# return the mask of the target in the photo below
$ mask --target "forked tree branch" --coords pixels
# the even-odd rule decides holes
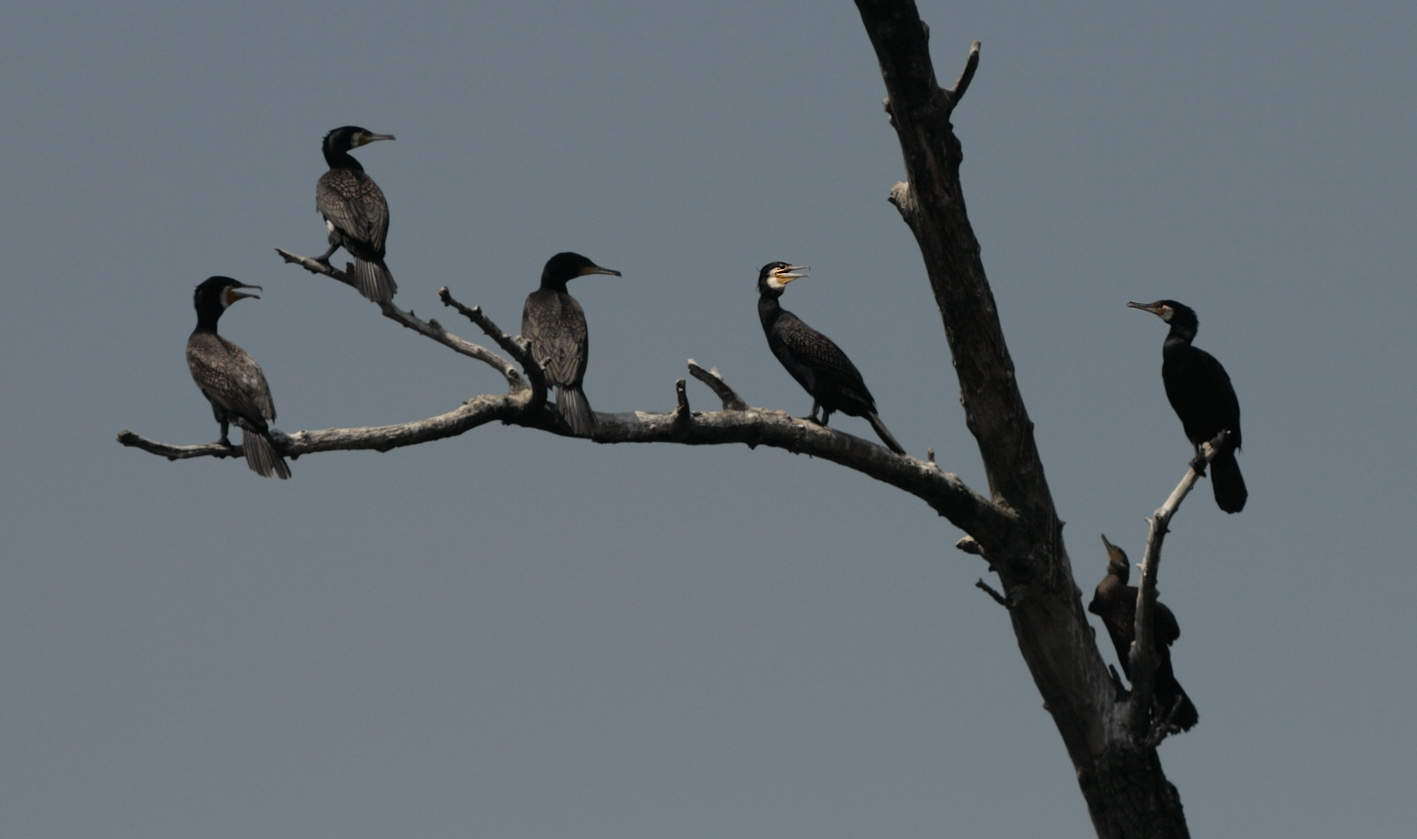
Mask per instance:
[[[1013,526],[1012,517],[934,463],[896,454],[874,443],[784,412],[750,407],[715,369],[706,370],[691,359],[688,372],[711,389],[725,407],[722,411],[692,413],[683,379],[676,382],[676,408],[669,412],[597,413],[593,440],[602,443],[677,443],[685,445],[718,445],[738,443],[784,449],[837,463],[913,494],[963,530],[993,541]],[[272,437],[280,453],[293,459],[309,453],[338,450],[389,450],[459,435],[492,421],[573,436],[546,402],[546,376],[522,339],[505,334],[479,307],[469,307],[456,300],[445,286],[438,291],[441,302],[471,320],[522,366],[525,376],[500,355],[451,334],[435,321],[425,321],[386,302],[379,307],[385,316],[464,355],[489,364],[504,374],[510,386],[507,395],[480,395],[446,414],[406,423],[374,427],[309,430],[288,434],[272,428]],[[118,435],[119,443],[171,459],[240,456],[242,448],[211,444],[180,446],[154,441],[126,429]],[[351,270],[342,271],[317,260],[276,249],[286,261],[352,286]]]
[[[1170,521],[1199,478],[1201,469],[1209,465],[1230,435],[1223,430],[1214,440],[1204,445],[1199,457],[1193,459],[1182,479],[1163,504],[1148,519],[1149,531],[1144,555],[1138,566],[1140,576],[1134,623],[1135,636],[1129,655],[1129,665],[1132,676],[1132,691],[1127,710],[1130,728],[1137,737],[1153,746],[1159,743],[1172,729],[1167,719],[1151,720],[1150,713],[1159,659],[1155,649],[1154,605],[1156,600],[1156,585],[1162,546]]]
[[[438,289],[439,298],[444,305],[453,308],[480,328],[521,365],[530,383],[532,394],[527,407],[528,412],[539,411],[546,401],[547,385],[544,370],[521,338],[512,338],[488,318],[479,306],[469,308],[452,297],[448,288],[443,286]]]
[[[855,0],[877,57],[887,94],[885,107],[901,148],[906,180],[892,188],[889,198],[915,236],[945,330],[968,427],[976,440],[994,501],[1009,511],[1016,526],[989,539],[972,532],[1000,579],[1019,648],[1072,761],[1096,831],[1101,838],[1187,836],[1180,798],[1162,771],[1155,749],[1139,743],[1125,723],[1074,580],[1055,508],[980,255],[981,250],[968,219],[959,173],[964,154],[950,120],[979,67],[979,45],[976,41],[953,88],[940,88],[929,52],[928,33],[913,0]]]
[[[691,358],[687,361],[689,371],[693,377],[697,379],[713,390],[720,399],[724,410],[749,410],[748,406],[721,375],[716,367],[706,371]]]
[[[459,337],[445,330],[437,320],[424,321],[411,312],[400,309],[391,302],[378,305],[384,316],[415,332],[439,343],[462,355],[475,359],[491,366],[507,379],[509,387],[514,390],[528,387],[515,365],[488,349]],[[352,266],[348,265],[342,270],[310,257],[298,255],[281,248],[276,248],[277,253],[287,262],[298,265],[311,273],[323,275],[355,288],[357,284],[352,276]]]
[[[940,358],[942,371],[953,363],[967,426],[976,439],[992,499],[985,498],[933,462],[895,454],[875,443],[777,411],[751,407],[717,374],[690,362],[690,374],[713,390],[724,410],[693,413],[684,379],[676,381],[673,411],[596,414],[595,442],[768,446],[832,461],[916,495],[970,536],[967,549],[986,558],[1001,580],[1002,594],[980,584],[1006,606],[1022,655],[1066,745],[1099,836],[1187,836],[1179,797],[1163,774],[1153,746],[1135,737],[1124,708],[1119,711],[1115,691],[1087,621],[1062,539],[1058,518],[968,215],[958,174],[963,154],[950,119],[975,77],[981,52],[976,40],[953,87],[939,87],[928,49],[928,32],[912,0],[855,0],[876,53],[887,92],[886,110],[900,142],[907,180],[891,189],[890,199],[916,237],[953,359]],[[501,332],[478,310],[455,302],[444,288],[442,301],[475,321],[516,363],[387,303],[379,306],[385,317],[499,371],[509,383],[507,395],[481,395],[438,417],[390,426],[273,433],[277,448],[288,457],[320,451],[360,449],[387,450],[457,435],[493,421],[572,436],[547,402],[544,376],[523,345]],[[172,446],[123,432],[119,442],[169,458],[231,457],[240,450],[218,445]],[[1161,538],[1172,512],[1154,518],[1140,589],[1153,591]],[[352,286],[351,272],[281,250],[283,259]],[[1138,641],[1151,633],[1148,597],[1138,597]]]
[[[927,461],[896,455],[878,444],[780,411],[750,408],[698,413],[681,407],[669,412],[596,413],[595,443],[676,443],[690,446],[736,444],[777,448],[837,463],[913,494],[966,532],[991,534],[1012,526],[1009,517],[962,482],[957,475],[946,473]],[[280,453],[293,459],[308,453],[341,450],[388,450],[456,436],[493,421],[572,436],[550,408],[534,409],[529,389],[500,396],[484,394],[445,414],[413,422],[376,427],[324,429],[287,434],[273,429],[271,434]],[[240,447],[228,448],[217,443],[175,447],[124,430],[117,440],[122,444],[175,460],[202,457],[229,457],[240,454]]]

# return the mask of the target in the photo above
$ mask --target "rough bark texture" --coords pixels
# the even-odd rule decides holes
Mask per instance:
[[[959,176],[962,150],[949,119],[978,67],[979,43],[973,45],[964,71],[952,89],[942,89],[936,82],[928,47],[928,32],[911,0],[857,0],[857,5],[879,61],[887,91],[886,108],[900,140],[908,182],[893,189],[891,199],[917,238],[945,329],[959,381],[968,426],[977,440],[995,504],[1011,514],[1008,526],[996,532],[969,531],[1002,581],[1019,647],[1070,754],[1099,837],[1174,837],[1187,835],[1178,793],[1166,780],[1151,741],[1137,739],[1129,729],[1089,627],[1061,537],[1061,523],[1057,517],[981,261],[980,248],[967,218]]]

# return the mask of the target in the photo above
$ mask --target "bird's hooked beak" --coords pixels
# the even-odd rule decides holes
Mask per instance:
[[[596,265],[589,265],[582,268],[579,276],[593,275],[597,274],[615,276],[623,276],[620,271],[606,268]]]
[[[796,279],[807,277],[811,266],[803,265],[791,265],[774,271],[774,277],[784,285]]]
[[[1101,538],[1108,554],[1109,562],[1118,562],[1127,563],[1126,555],[1122,549],[1108,541],[1104,533]]]
[[[263,288],[257,285],[239,284],[227,287],[224,296],[224,308],[230,306],[239,300],[247,298],[260,299],[259,295],[251,293],[243,293],[237,289],[248,289],[253,288],[263,291]]]
[[[362,132],[356,136],[354,146],[355,148],[377,141],[384,140],[392,141],[396,139],[394,135],[390,134],[378,134],[366,132]]]
[[[1126,306],[1149,312],[1159,317],[1164,321],[1169,321],[1172,311],[1171,307],[1163,305],[1159,302],[1146,304],[1129,301]]]
[[[810,266],[804,265],[788,265],[783,267],[772,269],[769,273],[767,280],[768,287],[779,292],[789,283],[796,279],[806,277]]]

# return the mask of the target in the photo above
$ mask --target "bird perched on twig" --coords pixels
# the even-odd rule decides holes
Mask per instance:
[[[1112,641],[1123,672],[1131,681],[1130,650],[1136,636],[1135,621],[1138,591],[1137,587],[1127,585],[1130,567],[1126,553],[1102,535],[1109,559],[1106,575],[1096,588],[1094,597],[1088,607],[1089,612],[1099,615]],[[1171,610],[1159,601],[1154,601],[1152,612],[1154,649],[1158,659],[1153,691],[1159,718],[1164,719],[1175,709],[1172,723],[1183,730],[1188,730],[1198,722],[1198,711],[1174,677],[1170,656],[1170,647],[1180,636],[1179,624]]]
[[[261,287],[243,284],[229,277],[213,276],[196,287],[194,301],[199,321],[186,344],[186,356],[193,379],[211,404],[215,419],[220,425],[220,444],[231,447],[228,435],[230,425],[234,424],[242,429],[244,455],[250,468],[264,477],[289,478],[291,473],[285,461],[274,447],[268,424],[276,415],[269,387],[260,367],[245,350],[217,333],[217,324],[224,311],[238,300],[257,296],[240,290]]]
[[[1210,442],[1224,430],[1230,432],[1226,442],[1212,460],[1210,476],[1216,502],[1223,512],[1236,513],[1244,509],[1248,494],[1235,454],[1241,446],[1240,407],[1229,377],[1222,365],[1210,354],[1191,345],[1199,326],[1195,311],[1173,300],[1160,300],[1149,304],[1129,302],[1128,306],[1155,314],[1171,326],[1163,345],[1162,377],[1169,402],[1182,422],[1184,431],[1199,458],[1202,444]]]
[[[792,313],[781,308],[779,301],[788,283],[806,276],[807,266],[779,262],[770,262],[761,269],[758,279],[759,300],[758,312],[770,349],[794,379],[812,396],[814,401],[809,419],[826,427],[833,411],[866,419],[886,446],[898,455],[906,453],[878,416],[874,400],[858,370],[836,343],[820,332],[807,325]],[[820,407],[822,418],[816,418]]]
[[[588,328],[582,306],[567,292],[567,282],[577,277],[597,274],[621,276],[621,272],[599,266],[583,255],[569,252],[555,254],[544,266],[539,289],[528,296],[524,306],[521,334],[529,343],[532,355],[545,371],[547,385],[557,388],[556,404],[558,412],[577,436],[590,436],[595,430],[595,417],[581,387],[588,361]]]
[[[376,134],[357,126],[344,126],[328,132],[323,141],[322,151],[330,169],[317,181],[317,208],[327,223],[329,249],[316,260],[328,265],[330,256],[341,246],[354,258],[354,277],[357,288],[363,296],[379,304],[389,303],[398,289],[384,261],[389,218],[388,204],[382,191],[349,151],[374,141],[395,139],[394,135]]]

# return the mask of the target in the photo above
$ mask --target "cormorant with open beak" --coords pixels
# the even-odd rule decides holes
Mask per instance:
[[[878,416],[874,400],[858,370],[846,355],[831,339],[804,323],[792,313],[781,308],[779,302],[787,283],[807,276],[808,266],[773,262],[762,267],[758,279],[760,319],[771,350],[790,374],[814,399],[810,419],[826,427],[832,413],[838,411],[846,415],[865,418],[885,445],[898,455],[906,453]],[[822,412],[821,420],[816,419],[819,407]]]
[[[194,301],[199,321],[186,344],[186,356],[193,379],[211,404],[215,419],[220,425],[220,444],[231,447],[228,435],[230,425],[234,424],[242,429],[244,454],[250,468],[264,477],[289,478],[291,473],[283,458],[274,447],[268,424],[276,415],[269,387],[260,367],[245,350],[217,333],[217,324],[224,310],[240,299],[258,296],[240,290],[260,287],[241,283],[228,277],[213,276],[196,287]]]

